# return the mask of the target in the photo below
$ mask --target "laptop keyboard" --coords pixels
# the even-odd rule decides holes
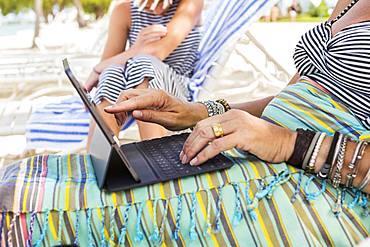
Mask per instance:
[[[229,159],[222,155],[219,155],[208,161],[202,165],[193,167],[188,164],[182,164],[179,158],[179,155],[182,149],[184,143],[189,133],[183,133],[185,134],[175,135],[158,139],[155,139],[138,143],[137,144],[149,161],[152,166],[156,171],[160,177],[165,177],[166,179],[170,179],[182,177],[204,173],[227,168],[232,166],[232,163]]]

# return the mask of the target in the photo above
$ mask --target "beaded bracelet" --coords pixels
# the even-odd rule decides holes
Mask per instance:
[[[348,166],[349,170],[350,170],[348,174],[347,175],[347,179],[346,184],[345,182],[347,188],[352,188],[353,182],[357,175],[359,164],[361,160],[365,150],[368,143],[366,142],[360,141],[362,142],[357,143],[356,148],[351,161]]]
[[[322,144],[326,135],[325,133],[321,133],[319,138],[315,146],[313,153],[311,157],[307,168],[307,172],[313,174],[315,170],[315,166],[316,160],[318,156]]]
[[[338,141],[336,143],[335,150],[333,155],[333,159],[332,160],[330,169],[328,175],[328,177],[332,177],[333,173],[335,169],[335,165],[337,161],[341,147],[344,137],[344,135],[340,133],[338,139]]]
[[[333,164],[333,162],[335,151],[340,134],[339,132],[335,132],[332,142],[330,146],[329,152],[326,160],[324,164],[317,175],[318,178],[321,179],[326,179],[328,176],[331,168]]]
[[[314,151],[315,146],[320,136],[320,132],[316,132],[307,151],[304,157],[302,165],[302,169],[305,170]]]
[[[216,102],[221,104],[224,108],[225,112],[231,110],[231,108],[228,102],[224,99],[220,99],[216,100]]]
[[[341,172],[344,162],[345,153],[346,149],[347,141],[347,137],[345,136],[341,145],[340,150],[337,161],[336,166],[336,168],[333,180],[332,181],[333,186],[334,188],[338,188],[341,182]]]
[[[203,104],[207,108],[208,116],[211,117],[217,115],[219,115],[225,113],[225,109],[223,105],[222,104],[215,101],[209,100],[205,101],[200,101],[199,103]]]

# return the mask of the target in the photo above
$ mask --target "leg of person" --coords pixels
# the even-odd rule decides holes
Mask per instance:
[[[96,94],[93,100],[96,105],[96,108],[108,127],[111,129],[114,134],[118,136],[120,129],[113,114],[105,113],[104,108],[112,104],[112,102],[115,102],[119,95],[121,91],[125,90],[125,86],[126,86],[123,75],[124,67],[120,65],[114,65],[104,70],[99,79],[99,82]],[[91,119],[87,142],[87,150],[89,150],[93,137],[96,126],[94,119]]]
[[[150,123],[146,123],[141,121],[137,121],[138,126],[140,135],[140,138],[143,140],[147,140],[151,139],[158,138],[165,136],[168,132],[165,128],[157,124]],[[139,89],[144,89],[149,87],[149,83],[148,79],[144,79],[143,83],[137,86],[136,88]]]

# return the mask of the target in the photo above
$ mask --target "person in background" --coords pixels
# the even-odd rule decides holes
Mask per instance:
[[[121,131],[116,121],[110,114],[106,114],[103,110],[105,107],[114,103],[122,91],[132,88],[160,88],[179,98],[185,99],[189,97],[187,86],[188,79],[192,74],[194,66],[197,60],[197,52],[201,36],[199,25],[203,4],[203,0],[149,0],[139,1],[122,1],[115,8],[111,17],[106,45],[100,62],[93,69],[85,85],[88,92],[97,87],[93,100],[97,105],[99,111],[108,125],[116,135]],[[159,126],[138,121],[141,139],[148,139],[163,136],[167,131]],[[91,140],[93,128],[91,126],[89,135],[88,146]],[[130,46],[126,49],[127,42]]]

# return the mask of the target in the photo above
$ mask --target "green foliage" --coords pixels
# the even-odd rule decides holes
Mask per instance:
[[[315,17],[329,17],[329,13],[328,11],[329,9],[324,0],[322,0],[319,6],[317,7],[315,7],[311,2],[311,4],[310,8],[308,12],[310,16]]]
[[[81,0],[82,5],[85,12],[89,13],[94,14],[96,19],[98,19],[102,17],[107,11],[111,2],[111,0]]]
[[[18,13],[25,9],[34,8],[34,0],[0,0],[0,6],[1,12],[4,16],[10,13]],[[94,14],[96,18],[100,18],[106,13],[111,2],[111,0],[80,0],[82,4],[84,11],[88,13]],[[61,10],[66,6],[73,6],[73,0],[43,0],[43,9],[45,14],[48,14],[52,13],[52,9],[55,4],[59,5]]]
[[[18,13],[23,10],[29,8],[33,7],[34,0],[0,0],[0,5],[1,13],[4,15],[6,15],[10,13]]]

